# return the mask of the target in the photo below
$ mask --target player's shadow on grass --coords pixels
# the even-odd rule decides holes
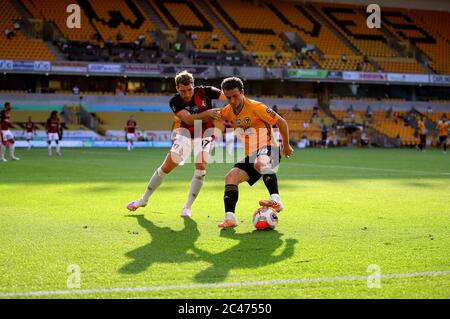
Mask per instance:
[[[209,283],[220,282],[226,279],[229,273],[233,269],[241,269],[245,268],[250,269],[261,267],[277,263],[290,258],[294,255],[294,247],[297,240],[293,239],[281,240],[282,234],[275,230],[269,231],[254,231],[250,233],[237,234],[234,229],[226,229],[221,231],[220,236],[223,237],[238,240],[238,244],[229,249],[219,253],[211,253],[194,247],[193,251],[204,261],[211,263],[211,266],[194,276],[194,280],[203,283]],[[274,255],[275,251],[283,245],[284,242],[285,246],[282,251]]]
[[[134,260],[119,269],[119,273],[134,274],[146,271],[153,263],[161,262],[164,263],[176,263],[197,261],[200,259],[194,254],[188,254],[188,251],[192,250],[196,241],[200,235],[197,227],[197,223],[192,219],[188,218],[184,219],[184,228],[179,231],[175,231],[168,227],[159,227],[149,220],[145,219],[144,215],[132,215],[128,217],[136,218],[139,225],[145,229],[151,237],[151,242],[127,253],[126,256]]]

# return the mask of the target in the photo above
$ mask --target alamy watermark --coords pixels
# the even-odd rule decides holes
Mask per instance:
[[[79,5],[77,4],[71,4],[67,6],[66,11],[66,12],[71,14],[67,17],[66,24],[67,28],[70,29],[75,29],[73,28],[80,29],[81,27],[81,9]]]
[[[367,13],[371,13],[367,18],[366,23],[368,28],[373,29],[373,28],[377,28],[377,29],[381,28],[381,9],[379,5],[377,4],[369,4],[366,10]]]
[[[367,279],[367,287],[370,288],[381,288],[381,269],[379,265],[374,264],[370,264],[367,269],[367,271],[369,275]]]
[[[66,271],[66,272],[70,273],[70,274],[67,279],[66,284],[67,284],[67,288],[72,289],[79,289],[81,286],[81,267],[76,264],[72,264],[70,265],[69,265]]]

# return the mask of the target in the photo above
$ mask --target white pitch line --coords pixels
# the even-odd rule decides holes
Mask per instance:
[[[0,298],[21,297],[43,296],[58,295],[79,295],[105,293],[139,292],[184,289],[216,288],[227,287],[234,287],[257,286],[266,285],[289,284],[327,282],[344,281],[367,280],[369,276],[345,276],[343,277],[331,277],[309,278],[298,279],[276,280],[264,281],[242,282],[215,283],[207,284],[178,285],[166,286],[152,286],[146,287],[124,288],[91,289],[77,290],[66,290],[44,291],[24,292],[4,293],[0,293]],[[380,279],[404,278],[411,277],[436,276],[441,275],[450,275],[450,270],[445,270],[441,271],[417,272],[398,274],[392,274],[380,275]]]

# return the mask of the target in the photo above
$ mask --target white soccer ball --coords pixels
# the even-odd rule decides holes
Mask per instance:
[[[274,229],[278,223],[278,217],[276,212],[273,208],[269,207],[260,207],[253,215],[253,224],[257,230],[267,230]]]

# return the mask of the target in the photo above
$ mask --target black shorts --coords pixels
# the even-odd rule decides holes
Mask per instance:
[[[447,141],[447,136],[439,136],[439,143],[441,144]]]
[[[424,145],[426,144],[426,136],[425,134],[421,134],[419,135],[421,143]]]
[[[281,158],[281,150],[279,146],[276,147],[278,152],[272,152],[272,146],[267,146],[260,148],[257,152],[252,155],[246,157],[242,160],[234,165],[234,167],[238,168],[246,172],[250,178],[247,182],[251,186],[257,182],[262,176],[254,167],[254,163],[256,162],[256,158],[261,155],[268,155],[271,160],[271,168],[275,168],[279,165]]]

